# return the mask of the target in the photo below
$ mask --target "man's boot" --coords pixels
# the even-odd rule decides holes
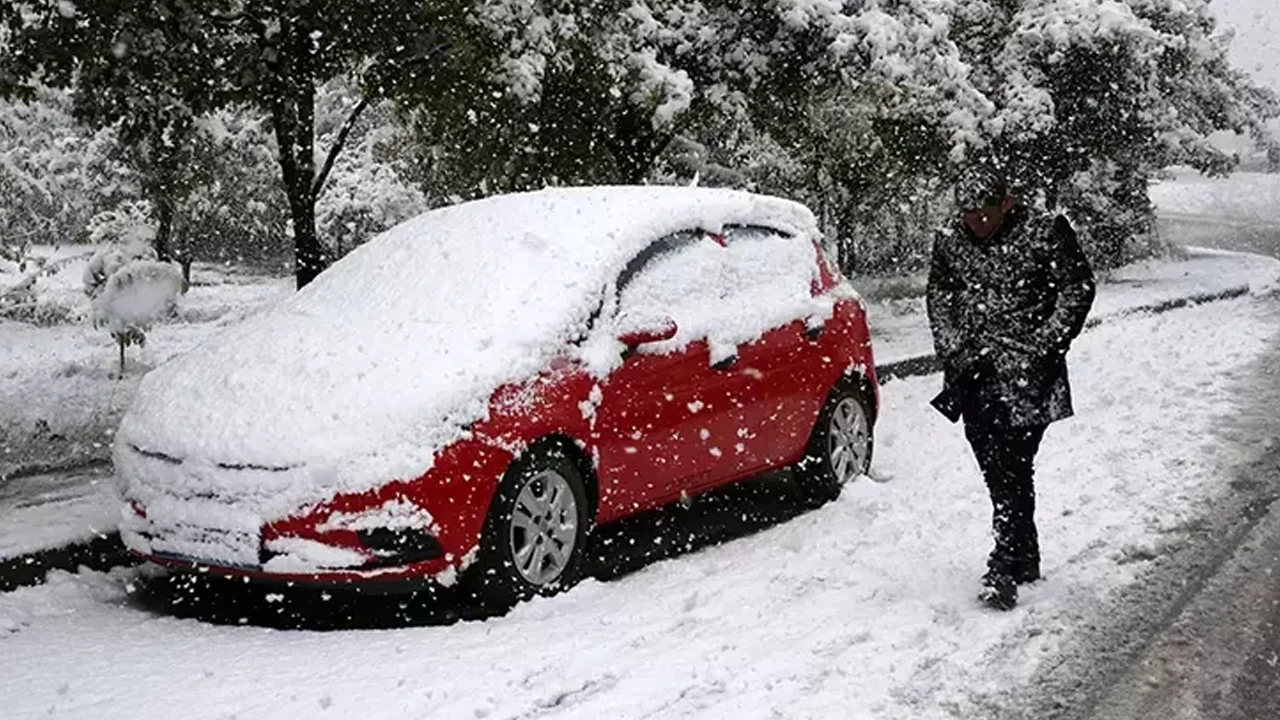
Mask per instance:
[[[1025,559],[1016,563],[1011,574],[1013,581],[1018,585],[1030,584],[1039,581],[1042,576],[1040,570],[1040,564],[1038,559]]]
[[[982,587],[978,596],[983,603],[994,609],[1004,611],[1011,610],[1016,606],[1018,597],[1017,586],[1012,575],[1002,571],[989,570],[982,578]]]

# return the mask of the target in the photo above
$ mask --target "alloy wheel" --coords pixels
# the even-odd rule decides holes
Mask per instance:
[[[828,457],[835,479],[841,484],[850,482],[866,472],[870,453],[870,425],[862,405],[853,397],[842,398],[834,409],[828,431]]]
[[[545,587],[559,579],[573,556],[578,534],[578,503],[570,483],[563,475],[553,470],[545,470],[529,478],[517,494],[510,524],[509,538],[511,554],[516,570],[525,581],[537,587]]]

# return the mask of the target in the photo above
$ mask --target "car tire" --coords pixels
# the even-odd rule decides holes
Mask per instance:
[[[838,497],[844,484],[869,471],[874,447],[874,415],[867,391],[857,382],[846,378],[833,389],[820,411],[808,441],[805,458],[793,469],[807,500],[815,506],[834,500]]]
[[[465,573],[464,584],[466,595],[489,607],[504,608],[537,595],[552,595],[569,588],[578,580],[585,553],[590,520],[589,503],[585,482],[578,464],[564,447],[554,444],[533,447],[511,463],[500,482],[487,515],[475,565]]]

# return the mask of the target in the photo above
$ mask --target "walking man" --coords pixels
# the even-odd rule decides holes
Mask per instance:
[[[1007,611],[1017,604],[1017,585],[1040,579],[1040,555],[1035,521],[1034,460],[1047,426],[1073,415],[1066,360],[1067,351],[1083,327],[1095,295],[1094,275],[1067,218],[1034,212],[1011,198],[1005,181],[994,170],[978,169],[970,171],[956,186],[956,199],[962,215],[956,225],[940,233],[934,243],[927,295],[928,311],[936,352],[944,370],[944,390],[932,403],[953,422],[963,419],[966,435],[984,476],[992,500],[995,547],[989,557],[979,598],[991,607]]]

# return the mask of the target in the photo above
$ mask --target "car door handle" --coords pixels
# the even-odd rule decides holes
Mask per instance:
[[[810,341],[816,341],[821,337],[825,329],[825,325],[817,325],[819,326],[807,327],[806,326],[805,333],[806,338]]]
[[[735,366],[738,361],[738,356],[735,354],[711,365],[712,369],[719,371],[725,371],[730,369]]]

